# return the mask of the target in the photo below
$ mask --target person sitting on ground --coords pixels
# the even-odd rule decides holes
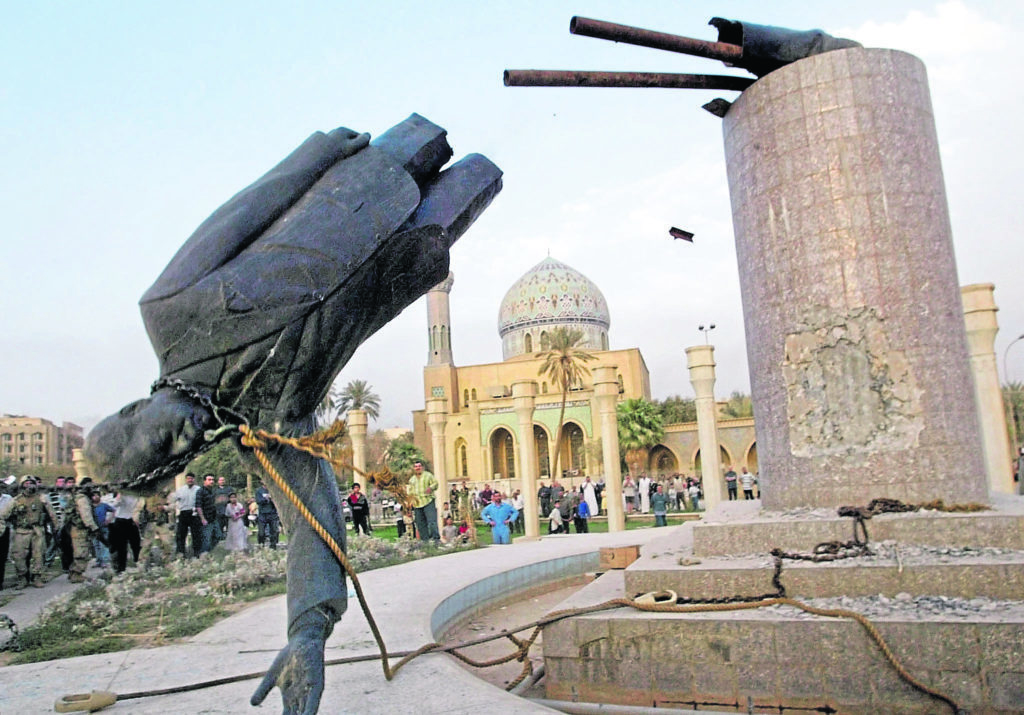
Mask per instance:
[[[441,542],[445,545],[453,545],[458,538],[458,529],[454,524],[452,517],[448,515],[445,519],[444,525],[441,532]]]
[[[464,543],[468,542],[469,538],[469,524],[467,519],[463,519],[458,528],[458,537],[461,542]]]

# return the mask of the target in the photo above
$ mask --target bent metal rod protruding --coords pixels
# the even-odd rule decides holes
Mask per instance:
[[[727,63],[732,63],[742,58],[744,50],[740,46],[728,43],[708,41],[665,33],[583,17],[575,16],[570,19],[570,33],[585,36],[630,44],[718,60]]]
[[[725,90],[743,91],[755,81],[751,78],[725,75],[703,75],[649,72],[614,72],[555,70],[504,70],[504,86],[586,87],[673,88]]]

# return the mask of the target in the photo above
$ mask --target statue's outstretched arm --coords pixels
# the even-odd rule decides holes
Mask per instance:
[[[415,114],[375,140],[345,129],[312,137],[270,172],[222,206],[191,236],[141,301],[143,317],[160,364],[160,377],[151,396],[128,405],[99,424],[87,437],[84,453],[95,479],[140,484],[177,471],[230,425],[242,423],[289,437],[311,433],[313,411],[357,346],[448,274],[449,249],[501,189],[501,171],[483,156],[472,155],[442,171],[451,154],[443,129]],[[347,605],[344,572],[328,547],[273,484],[268,483],[288,532],[288,643],[252,699],[261,702],[275,685],[281,688],[286,713],[315,713],[323,688],[323,644]],[[269,450],[271,462],[325,528],[344,547],[344,526],[336,482],[328,464],[286,446]]]

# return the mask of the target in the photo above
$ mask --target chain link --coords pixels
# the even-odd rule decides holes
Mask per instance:
[[[770,551],[774,564],[772,582],[776,592],[753,596],[738,595],[703,599],[681,597],[676,600],[677,604],[720,604],[753,602],[773,598],[787,597],[786,589],[781,579],[784,560],[796,560],[820,563],[873,555],[874,551],[870,547],[866,521],[874,516],[885,513],[904,513],[928,509],[951,512],[976,511],[986,509],[984,505],[972,504],[946,505],[940,500],[917,505],[905,503],[895,499],[881,498],[874,499],[865,506],[842,506],[837,509],[838,516],[853,518],[853,538],[847,541],[830,541],[818,543],[810,553],[787,551],[777,547]]]
[[[134,477],[124,485],[130,488],[143,486],[148,483],[176,475],[185,469],[191,461],[211,449],[221,440],[238,433],[241,424],[248,424],[248,420],[236,411],[217,404],[208,393],[178,378],[163,377],[154,382],[151,387],[151,394],[166,388],[170,388],[185,395],[209,411],[215,420],[216,428],[204,430],[203,441],[197,446],[151,471]]]

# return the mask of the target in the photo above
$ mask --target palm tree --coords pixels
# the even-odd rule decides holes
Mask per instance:
[[[620,449],[624,452],[626,461],[633,476],[637,471],[636,466],[642,463],[649,448],[660,442],[664,435],[664,425],[657,406],[641,398],[625,400],[616,406],[619,443]]]
[[[538,371],[538,376],[546,375],[550,381],[561,388],[562,399],[558,422],[554,462],[551,475],[557,479],[564,425],[564,417],[568,394],[573,385],[581,382],[583,376],[591,374],[585,363],[595,359],[595,356],[581,349],[579,345],[583,339],[582,330],[557,327],[550,332],[550,348],[544,355],[544,360]]]
[[[338,403],[338,409],[340,413],[346,413],[351,410],[356,409],[365,411],[369,417],[375,419],[379,417],[380,397],[374,393],[366,381],[357,379],[348,383],[340,393]]]
[[[328,392],[317,407],[315,412],[317,423],[321,425],[326,425],[331,423],[342,415],[353,409],[360,409],[366,412],[369,417],[375,419],[379,418],[380,397],[374,393],[366,381],[357,379],[351,381],[343,389],[339,390],[336,385],[332,385]]]

